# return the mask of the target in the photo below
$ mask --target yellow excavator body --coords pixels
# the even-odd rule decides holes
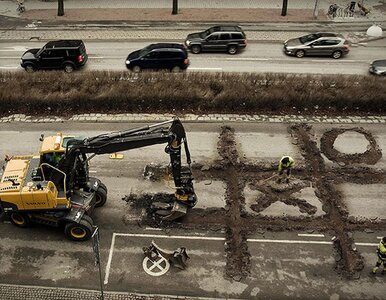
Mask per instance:
[[[11,204],[19,211],[28,210],[37,210],[54,209],[58,207],[69,207],[70,201],[64,197],[58,197],[58,191],[55,185],[50,181],[42,181],[38,183],[32,181],[30,164],[32,160],[40,160],[40,156],[17,156],[12,158],[7,164],[0,182],[0,196],[2,201]]]

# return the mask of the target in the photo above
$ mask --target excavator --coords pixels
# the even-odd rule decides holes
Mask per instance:
[[[0,208],[9,218],[12,223],[19,227],[27,227],[33,222],[58,227],[63,225],[65,235],[69,240],[80,241],[88,240],[93,232],[93,221],[92,217],[94,208],[103,206],[107,199],[107,188],[99,179],[89,176],[89,161],[97,155],[112,154],[123,151],[140,148],[152,145],[166,143],[165,151],[170,157],[170,167],[175,187],[175,191],[169,204],[163,203],[157,207],[157,213],[161,219],[171,221],[184,216],[190,208],[194,207],[197,201],[197,197],[194,191],[191,167],[191,159],[184,127],[178,117],[168,121],[117,132],[112,132],[86,138],[79,138],[72,136],[65,136],[59,132],[56,136],[45,137],[41,135],[42,144],[38,155],[34,155],[6,157],[6,163],[0,183]],[[187,163],[182,166],[181,157],[183,144]]]

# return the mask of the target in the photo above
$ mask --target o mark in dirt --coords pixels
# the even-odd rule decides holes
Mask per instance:
[[[366,164],[373,165],[379,161],[382,157],[382,152],[380,148],[372,134],[368,131],[363,128],[355,127],[356,128],[342,129],[332,129],[324,133],[321,139],[321,151],[329,160],[348,165],[353,164],[357,164],[362,163]],[[339,151],[334,148],[334,143],[338,136],[344,133],[349,131],[356,132],[362,134],[366,138],[369,143],[366,151],[362,153],[348,154],[343,153]]]

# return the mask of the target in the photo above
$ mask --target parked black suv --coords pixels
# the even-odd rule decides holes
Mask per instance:
[[[84,66],[88,58],[85,46],[82,40],[59,40],[57,41],[50,41],[45,46],[40,49],[30,49],[23,54],[21,60],[21,66],[28,72],[33,72],[38,69],[64,69],[65,72],[70,73],[75,69],[79,69],[80,67]]]
[[[232,55],[237,53],[241,49],[245,48],[247,44],[247,40],[245,34],[239,26],[228,26],[214,26],[203,32],[193,33],[188,35],[185,41],[185,44],[189,50],[190,49],[192,53],[197,54],[203,51],[225,51]]]
[[[187,51],[184,45],[176,43],[158,43],[154,44],[151,44],[144,48],[140,50],[135,51],[129,54],[126,60],[126,67],[134,72],[139,72],[143,69],[149,69],[156,70],[165,69],[169,70],[173,72],[179,72],[186,69],[190,64]]]

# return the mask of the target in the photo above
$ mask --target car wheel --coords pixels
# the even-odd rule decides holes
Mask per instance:
[[[64,66],[64,70],[66,73],[70,73],[74,71],[74,66],[70,64],[65,64]]]
[[[227,52],[232,55],[236,54],[238,50],[237,46],[229,46]]]
[[[171,70],[171,72],[176,73],[180,73],[181,72],[181,68],[178,66],[174,66]]]
[[[334,51],[332,55],[332,56],[334,59],[338,59],[342,57],[342,52],[338,50],[336,51]]]
[[[16,226],[24,228],[30,226],[30,219],[28,216],[28,215],[21,213],[11,213],[10,218],[11,223],[15,225]]]
[[[302,50],[298,50],[297,52],[296,50],[295,56],[299,58],[301,58],[305,56],[305,52]]]
[[[197,45],[193,45],[191,48],[191,52],[194,54],[199,54],[201,51],[201,46]]]
[[[34,66],[30,64],[26,65],[25,68],[26,72],[31,73],[35,72],[35,70],[36,70]]]
[[[136,65],[136,66],[133,67],[132,70],[134,73],[138,73],[141,72],[141,68],[140,67]]]

